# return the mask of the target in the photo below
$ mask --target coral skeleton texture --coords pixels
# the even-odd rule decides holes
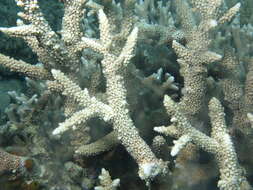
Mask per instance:
[[[250,190],[249,176],[240,164],[241,159],[234,145],[239,143],[233,134],[240,131],[249,147],[253,147],[252,137],[253,111],[252,75],[253,67],[252,54],[240,55],[234,49],[238,48],[239,40],[230,40],[236,43],[232,45],[228,39],[234,37],[235,27],[231,26],[238,17],[241,6],[240,1],[229,8],[224,0],[178,0],[168,1],[142,0],[138,1],[132,0],[117,1],[67,0],[59,1],[64,9],[60,31],[53,30],[42,10],[39,0],[16,0],[16,4],[21,10],[18,14],[17,26],[9,27],[0,27],[0,31],[11,37],[22,38],[37,56],[38,64],[33,65],[0,52],[0,65],[10,70],[24,75],[30,90],[36,93],[30,100],[25,98],[21,105],[28,101],[29,114],[23,114],[27,119],[16,119],[15,123],[22,122],[28,124],[41,117],[35,114],[42,110],[49,113],[49,109],[60,112],[58,120],[52,114],[51,119],[36,121],[36,125],[51,127],[47,132],[48,139],[37,136],[43,144],[53,141],[72,150],[66,152],[75,163],[83,163],[87,157],[98,156],[105,152],[111,151],[112,156],[118,152],[114,148],[121,144],[138,166],[138,175],[149,189],[183,189],[177,181],[169,180],[178,175],[173,171],[187,165],[187,161],[180,163],[177,160],[190,145],[197,152],[201,149],[214,155],[219,171],[217,186],[220,190]],[[12,155],[0,149],[0,174],[22,168],[22,161],[25,157]],[[98,178],[100,182],[94,189],[99,190],[114,190],[120,187],[124,179],[111,180],[110,169],[103,168]],[[98,137],[92,137],[92,128],[109,131]],[[42,150],[40,154],[27,154],[35,161],[41,153],[46,158],[53,154]],[[70,166],[69,170],[76,171],[76,176],[81,176],[80,167]],[[36,171],[37,177],[47,174],[42,167]],[[20,105],[9,109],[8,116],[17,109]],[[169,59],[163,57],[163,48],[166,49]],[[12,92],[12,98],[18,100],[18,95]],[[230,35],[219,37],[220,31]],[[168,143],[174,142],[173,147],[168,147]],[[161,186],[156,188],[153,181]],[[89,189],[80,182],[82,188]],[[153,145],[148,138],[153,138]],[[158,56],[154,55],[158,48]],[[38,126],[35,131],[43,127]],[[169,160],[176,160],[172,164]],[[216,46],[225,48],[212,48]],[[253,172],[248,166],[247,170]],[[165,140],[164,136],[170,136]]]

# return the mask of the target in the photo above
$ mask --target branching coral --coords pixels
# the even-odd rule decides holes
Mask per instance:
[[[215,98],[211,99],[209,105],[209,113],[211,120],[212,126],[212,131],[211,138],[207,136],[203,133],[197,130],[193,127],[191,125],[180,109],[180,106],[167,96],[165,96],[164,103],[168,114],[172,116],[171,121],[173,122],[173,126],[163,127],[156,127],[155,131],[169,135],[175,136],[176,135],[180,136],[179,140],[175,141],[175,144],[171,152],[172,157],[173,156],[177,155],[180,150],[185,147],[188,143],[192,142],[198,146],[211,153],[215,154],[218,164],[220,168],[221,178],[218,184],[219,187],[226,190],[231,189],[240,189],[241,184],[244,179],[242,170],[239,165],[235,151],[225,123],[224,111],[219,101]],[[171,131],[173,127],[175,131]]]
[[[193,15],[189,9],[191,9],[187,2],[180,0],[175,0],[176,4],[177,10],[181,18],[182,26],[185,31],[186,47],[174,40],[172,46],[179,58],[177,61],[180,65],[180,72],[184,79],[184,95],[181,102],[183,108],[188,114],[192,115],[196,114],[200,112],[204,102],[206,90],[207,67],[210,63],[218,61],[222,58],[222,56],[214,52],[208,50],[211,40],[209,37],[209,32],[219,25],[225,22],[229,22],[234,15],[239,11],[240,3],[237,4],[229,10],[221,17],[218,15],[220,7],[222,3],[220,0],[214,1],[210,4],[209,2],[204,0],[198,1],[192,0],[191,2],[193,7],[200,15],[200,20],[197,24]]]
[[[167,151],[166,140],[161,136],[156,136],[153,140],[152,148],[142,136],[142,128],[138,128],[138,121],[147,118],[151,126],[155,125],[153,114],[157,114],[160,119],[159,123],[168,122],[168,114],[171,119],[172,125],[159,127],[154,127],[156,132],[175,138],[171,153],[172,158],[177,155],[190,144],[198,147],[214,155],[218,164],[220,175],[218,186],[221,190],[243,190],[242,185],[250,188],[238,159],[230,134],[230,123],[225,121],[225,113],[223,105],[230,110],[232,127],[236,125],[252,124],[252,64],[247,64],[247,75],[236,60],[230,49],[222,55],[209,48],[214,40],[213,33],[223,25],[229,23],[238,12],[241,4],[239,3],[226,10],[222,0],[209,1],[205,0],[177,0],[170,2],[148,0],[135,2],[134,0],[100,2],[89,0],[63,0],[64,10],[61,31],[54,31],[44,17],[37,0],[16,0],[17,5],[23,9],[18,14],[17,26],[8,28],[0,26],[0,31],[12,37],[22,37],[37,55],[40,64],[31,65],[21,60],[16,60],[0,53],[0,64],[12,71],[21,73],[35,80],[43,80],[47,88],[42,90],[42,99],[54,99],[55,94],[61,95],[59,107],[59,112],[64,109],[65,120],[61,120],[57,127],[49,130],[49,139],[59,143],[64,140],[65,135],[69,138],[74,149],[71,153],[73,157],[93,156],[109,150],[120,143],[132,157],[138,165],[138,175],[150,187],[157,176],[168,177],[172,174],[168,170],[168,154],[165,159],[163,152]],[[170,62],[152,69],[152,73],[146,68],[141,68],[142,57],[134,60],[136,49],[142,51],[138,44],[148,44],[154,48],[161,46],[170,50],[172,59],[179,64],[179,71],[172,70],[173,75],[169,74],[171,67]],[[94,126],[89,126],[92,119],[96,119],[111,127],[106,134],[89,144],[91,137],[86,133]],[[16,157],[0,150],[0,162],[1,170],[12,170],[20,167],[21,157]],[[116,189],[119,185],[119,179],[112,180],[108,172],[103,169],[100,178],[101,185],[94,189]],[[149,89],[152,96],[156,98],[155,105],[141,107],[139,101],[145,89]],[[222,70],[220,80],[208,76],[216,72],[209,68],[218,61]],[[212,85],[219,85],[222,89],[220,94],[214,91],[210,98],[207,94]],[[241,73],[245,74],[245,84],[244,88],[239,87],[242,81]],[[206,135],[208,124],[212,129],[211,136]],[[178,91],[170,97],[166,95],[171,90]],[[207,117],[208,113],[205,109],[208,103],[210,123]],[[145,136],[154,136],[153,132],[146,130],[150,133]],[[203,129],[196,124],[202,122]],[[163,108],[161,101],[165,94]],[[98,130],[104,127],[99,125]],[[180,73],[181,76],[174,76]]]
[[[27,40],[29,44],[38,55],[41,62],[45,63],[45,69],[45,73],[53,67],[51,72],[54,79],[59,83],[49,83],[51,88],[59,89],[62,93],[68,97],[71,102],[75,101],[84,109],[76,112],[56,129],[53,132],[54,135],[59,134],[65,131],[69,128],[85,122],[90,119],[97,116],[106,121],[111,122],[118,138],[128,151],[132,155],[139,165],[139,176],[143,179],[148,181],[157,175],[166,171],[166,166],[162,161],[157,159],[150,149],[140,137],[129,115],[128,104],[126,100],[125,82],[128,80],[125,78],[128,74],[128,63],[133,56],[133,52],[137,39],[138,33],[138,29],[134,28],[128,36],[129,29],[125,27],[119,35],[112,35],[111,28],[110,22],[114,20],[109,20],[102,10],[98,10],[98,14],[100,25],[100,40],[83,37],[80,42],[80,27],[72,27],[67,23],[71,21],[78,22],[82,15],[75,15],[75,18],[68,16],[70,11],[79,11],[87,1],[80,1],[76,2],[64,1],[66,11],[63,21],[62,38],[52,31],[45,19],[44,19],[36,1],[18,1],[17,5],[24,8],[24,12],[18,14],[24,19],[32,24],[26,26],[23,22],[19,22],[19,26],[12,28],[1,28],[1,30],[9,35],[23,37]],[[66,76],[67,73],[71,78],[75,79],[74,73],[78,71],[77,66],[79,62],[78,57],[78,53],[84,48],[90,48],[102,54],[104,57],[101,63],[103,67],[103,73],[106,79],[107,88],[106,93],[109,106],[93,97],[90,96],[87,89],[82,89]],[[41,68],[32,67],[31,71],[24,71],[30,78],[40,71]],[[122,38],[128,38],[124,47],[119,51],[120,47],[119,40]],[[25,63],[21,62],[16,64],[16,71],[20,70],[19,65],[25,65],[25,69],[31,67]],[[59,68],[64,71],[68,69],[75,72],[67,72],[64,74],[58,70]],[[128,24],[131,28],[131,15],[127,15],[129,18]],[[45,79],[51,79],[50,74],[44,74]],[[129,6],[134,3],[130,1],[125,4]],[[27,27],[26,32],[22,32],[25,26]],[[4,64],[6,59],[0,59]],[[38,78],[43,74],[38,74]],[[74,35],[74,38],[68,35]],[[80,24],[74,23],[75,26]],[[49,52],[52,48],[54,51]],[[118,49],[115,50],[116,45]]]
[[[157,159],[149,148],[139,136],[132,121],[129,116],[128,105],[125,98],[126,94],[123,77],[127,71],[126,68],[129,61],[133,55],[132,53],[137,37],[138,30],[136,27],[130,34],[125,45],[120,53],[117,57],[109,51],[112,44],[113,37],[109,31],[110,26],[106,16],[101,9],[99,12],[100,28],[100,41],[96,41],[91,39],[85,38],[82,39],[84,46],[86,45],[91,48],[103,54],[104,58],[101,63],[103,67],[103,73],[107,80],[107,98],[109,105],[106,105],[89,96],[87,90],[82,90],[68,79],[64,75],[58,71],[53,70],[52,72],[53,76],[59,83],[63,85],[63,94],[67,95],[79,102],[84,109],[76,113],[62,124],[58,128],[54,130],[53,134],[58,134],[67,128],[90,118],[97,114],[106,121],[111,120],[115,132],[121,142],[138,163],[140,168],[139,175],[142,179],[149,180],[165,170],[167,166]]]
[[[108,171],[103,168],[102,169],[100,177],[99,175],[100,183],[102,185],[95,187],[95,190],[116,190],[117,188],[120,184],[120,180],[118,179],[116,179],[112,180],[110,175]]]

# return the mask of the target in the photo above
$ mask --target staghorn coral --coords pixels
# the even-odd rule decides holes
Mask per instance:
[[[89,47],[103,54],[104,57],[101,63],[104,68],[103,73],[107,80],[107,98],[109,106],[98,100],[94,97],[90,97],[87,89],[82,90],[62,73],[60,71],[52,69],[51,73],[57,82],[59,83],[58,87],[69,98],[70,102],[66,101],[67,110],[69,103],[77,102],[85,109],[76,112],[56,129],[53,132],[54,136],[65,131],[70,127],[83,123],[93,117],[99,117],[112,123],[119,140],[136,160],[140,168],[139,174],[141,178],[148,181],[160,173],[166,171],[166,166],[159,160],[155,156],[147,145],[139,136],[137,130],[135,130],[134,125],[129,117],[128,112],[127,103],[125,99],[126,95],[124,84],[124,79],[122,75],[125,75],[124,69],[133,55],[132,52],[136,42],[138,32],[137,28],[133,29],[120,53],[118,58],[113,54],[118,52],[110,51],[111,47],[116,46],[114,37],[110,32],[110,22],[102,10],[98,10],[98,14],[100,23],[100,41],[96,41],[85,37],[80,41],[80,27],[70,27],[67,23],[74,18],[68,16],[63,18],[62,39],[60,39],[50,27],[45,19],[44,19],[36,1],[17,1],[17,6],[24,7],[24,11],[18,14],[25,20],[31,22],[29,26],[20,21],[19,26],[7,29],[2,28],[2,31],[10,35],[17,36],[24,36],[27,40],[30,46],[36,51],[41,62],[49,63],[49,65],[44,65],[45,69],[56,68],[68,69],[77,72],[78,70],[76,67],[78,63],[77,54],[84,48]],[[73,10],[77,11],[83,7],[86,1],[72,2],[68,1],[64,1],[66,11],[64,15],[71,14],[69,11]],[[116,38],[126,38],[130,30],[125,27],[122,33],[115,37]],[[31,72],[26,71],[28,76],[33,77],[39,68],[33,68]],[[78,17],[73,20],[77,22],[81,17],[81,15],[75,15]],[[125,3],[129,6],[134,3],[130,1]],[[75,39],[71,38],[70,34],[75,34]],[[48,52],[52,48],[57,52]],[[42,79],[51,79],[49,75]],[[71,72],[70,77],[75,78]],[[129,21],[131,27],[131,15]],[[122,74],[116,74],[121,70]],[[38,37],[40,40],[38,48]],[[47,52],[49,56],[44,56]],[[2,58],[1,61],[6,62]]]
[[[222,56],[214,52],[208,50],[211,42],[209,35],[210,31],[219,25],[225,22],[229,22],[232,18],[238,11],[240,7],[240,2],[226,12],[223,16],[219,16],[218,11],[221,5],[222,1],[218,0],[214,1],[210,4],[204,0],[198,1],[192,0],[191,2],[195,12],[196,10],[200,15],[200,20],[197,24],[191,11],[187,11],[190,7],[187,2],[179,0],[175,1],[177,9],[181,18],[182,25],[184,30],[186,34],[185,38],[187,42],[185,47],[176,41],[173,41],[172,47],[178,55],[178,61],[180,65],[180,72],[184,79],[184,95],[180,103],[185,110],[188,114],[192,115],[199,113],[201,110],[206,92],[207,65],[213,62],[219,61],[222,57]]]
[[[34,160],[30,158],[22,156],[19,156],[9,153],[2,149],[0,149],[0,161],[1,159],[0,166],[0,176],[3,177],[4,175],[8,176],[8,181],[15,180],[22,177],[28,179],[28,177],[32,172],[35,177],[35,173],[38,171],[38,167]]]
[[[171,155],[174,156],[189,143],[192,142],[208,152],[215,154],[220,170],[221,175],[220,180],[218,183],[218,187],[225,190],[232,189],[240,189],[241,183],[245,181],[242,170],[239,165],[235,151],[230,137],[227,130],[224,117],[224,111],[219,101],[215,98],[211,99],[209,105],[210,115],[212,126],[212,131],[211,138],[207,136],[203,133],[197,130],[193,127],[191,125],[180,109],[180,106],[167,96],[165,96],[164,103],[168,114],[172,116],[171,120],[176,128],[177,133],[180,137],[178,141],[174,141],[174,145],[171,151]],[[166,127],[155,127],[155,131],[169,135],[171,135],[170,130],[170,126]]]
[[[222,25],[228,25],[239,11],[240,2],[228,9],[223,1],[192,0],[158,1],[151,0],[139,1],[129,0],[121,1],[63,0],[64,12],[60,31],[54,31],[42,12],[38,0],[17,0],[16,2],[22,11],[18,13],[17,27],[0,27],[0,31],[12,37],[23,38],[37,55],[39,64],[31,65],[21,60],[17,60],[0,53],[0,64],[12,71],[20,73],[30,78],[30,90],[40,83],[43,87],[30,96],[31,101],[36,98],[35,104],[28,104],[33,108],[25,125],[36,123],[31,142],[35,144],[30,154],[44,162],[48,158],[52,159],[55,148],[57,157],[63,157],[67,172],[75,169],[77,178],[67,175],[65,169],[60,170],[65,174],[59,179],[63,184],[45,181],[54,188],[61,188],[64,183],[70,189],[92,188],[86,177],[86,170],[74,165],[70,167],[67,160],[76,161],[84,168],[89,168],[85,162],[87,157],[98,156],[111,150],[106,157],[116,157],[114,147],[121,144],[137,163],[139,176],[151,190],[157,182],[161,189],[180,189],[180,182],[174,173],[173,167],[179,167],[187,163],[187,154],[197,162],[199,158],[191,155],[200,155],[199,147],[215,155],[220,174],[218,188],[226,190],[239,190],[251,188],[239,163],[240,157],[237,155],[229,131],[235,127],[243,129],[244,124],[252,124],[252,71],[250,50],[234,56],[230,48],[223,54],[223,50],[210,48],[215,40],[214,33],[222,29]],[[119,185],[119,180],[111,180],[109,173],[103,169],[100,178],[101,185],[94,189],[116,189]],[[158,124],[164,125],[169,123],[167,115],[171,116],[172,125],[168,127],[156,127],[155,131],[179,139],[173,141],[174,145],[171,149],[171,155],[167,154],[169,148],[165,138],[153,134],[152,128]],[[217,173],[213,172],[204,178],[200,178],[208,167],[195,168],[184,165],[191,171],[196,172],[193,182],[188,184],[200,183],[201,179],[208,180]],[[56,176],[49,165],[56,164],[58,169],[62,162],[52,161],[48,164],[43,164],[41,178]],[[167,51],[171,60],[153,55],[158,47]],[[237,63],[235,56],[242,58],[247,57],[245,66]],[[17,108],[25,107],[29,97],[22,95],[26,101],[20,103]],[[177,158],[175,163],[167,162],[182,152],[186,153]],[[252,129],[241,131],[249,139]],[[213,63],[219,63],[220,72],[212,68]],[[234,40],[234,47],[240,48],[240,40]],[[212,128],[211,137],[207,136],[209,124]],[[225,122],[224,113],[228,110],[228,123]],[[93,130],[103,131],[97,136],[92,134]],[[165,94],[169,94],[180,102],[175,102]],[[209,113],[210,123],[208,118],[207,103],[209,101]],[[235,26],[231,31],[236,39]],[[59,143],[50,149],[50,143]],[[50,113],[56,114],[55,118],[49,117]],[[3,160],[9,157],[7,153],[3,155]],[[135,52],[144,52],[135,57]],[[20,128],[25,133],[30,129]],[[164,95],[164,108],[161,101]],[[92,169],[99,167],[95,163]],[[220,102],[226,107],[225,112]],[[217,85],[222,91],[217,91]],[[15,91],[9,95],[15,96]],[[25,117],[20,113],[20,118]],[[14,119],[16,124],[19,119]],[[63,150],[67,144],[67,150]]]
[[[119,56],[120,57],[116,57],[107,50],[111,45],[112,36],[109,32],[109,24],[107,18],[101,9],[99,12],[100,24],[101,42],[97,42],[93,40],[85,38],[83,40],[84,45],[92,48],[95,50],[104,54],[104,58],[101,63],[104,68],[103,72],[107,80],[107,94],[109,105],[106,105],[98,101],[94,98],[89,97],[88,91],[80,89],[60,72],[53,70],[52,73],[54,77],[59,83],[63,85],[64,91],[63,93],[71,96],[85,108],[79,112],[75,113],[71,118],[66,121],[56,129],[54,130],[53,134],[58,134],[78,122],[84,122],[95,114],[107,121],[112,120],[113,128],[122,144],[126,147],[127,151],[132,155],[139,165],[140,169],[139,174],[140,177],[148,181],[160,173],[166,168],[161,161],[157,160],[152,152],[145,143],[139,136],[137,131],[134,129],[134,125],[128,115],[127,103],[125,99],[126,95],[124,84],[124,78],[120,75],[117,73],[123,72],[128,63],[131,58],[137,35],[138,30],[135,28],[128,37],[126,44]],[[80,116],[79,119],[76,117]]]
[[[101,175],[99,177],[100,182],[101,186],[97,186],[96,185],[95,190],[116,190],[119,185],[120,187],[120,181],[121,180],[117,179],[112,180],[110,175],[108,171],[103,168],[102,167]]]
[[[25,158],[24,158],[10,154],[1,149],[0,152],[0,158],[1,162],[0,169],[0,174],[2,175],[6,172],[13,173],[24,172],[25,168]]]

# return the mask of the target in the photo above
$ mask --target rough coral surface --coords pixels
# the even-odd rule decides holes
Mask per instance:
[[[58,1],[16,0],[16,4],[19,8],[18,18],[15,26],[5,27],[0,26],[0,31],[11,38],[22,38],[37,56],[34,60],[34,65],[14,58],[0,49],[0,65],[25,77],[26,91],[20,91],[5,92],[8,100],[7,110],[0,110],[0,117],[5,124],[0,127],[0,145],[7,149],[19,150],[22,154],[31,157],[40,164],[29,176],[23,176],[26,189],[38,181],[41,186],[50,189],[112,189],[120,188],[125,189],[205,189],[238,190],[249,190],[253,171],[250,151],[253,147],[252,134],[253,113],[252,72],[252,28],[250,24],[242,26],[238,14],[244,7],[243,2],[218,0],[176,0],[172,1],[160,0],[119,0],[115,1],[69,0]],[[20,171],[24,158],[7,153],[0,149],[0,174]],[[46,10],[55,3],[62,12],[61,23],[54,27]],[[97,171],[106,167],[109,171],[102,169],[100,177]],[[10,80],[5,75],[2,80]]]

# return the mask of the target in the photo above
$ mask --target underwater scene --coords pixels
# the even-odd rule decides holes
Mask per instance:
[[[0,0],[0,190],[253,190],[253,0]]]

